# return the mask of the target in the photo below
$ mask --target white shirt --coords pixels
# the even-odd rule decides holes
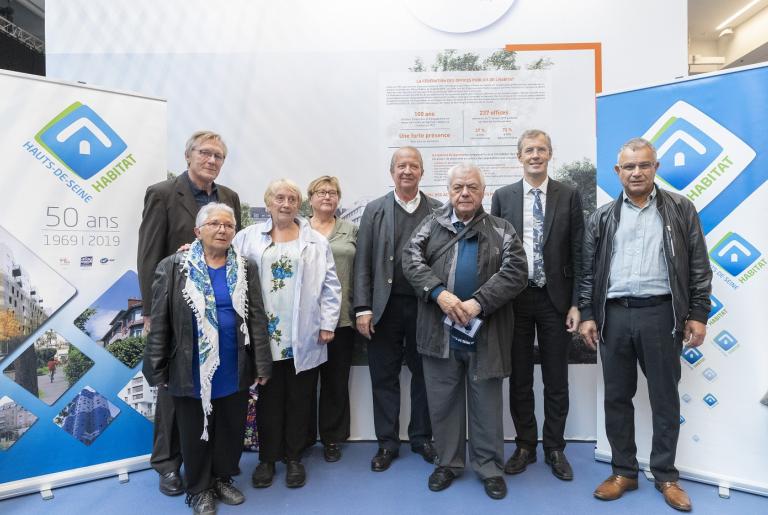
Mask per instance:
[[[535,200],[535,196],[531,191],[534,187],[529,184],[524,178],[523,181],[523,232],[522,237],[524,249],[527,257],[529,275],[529,279],[533,279],[534,270],[533,241],[533,205]],[[548,176],[538,188],[541,191],[540,196],[542,207],[542,212],[546,214],[546,203],[548,180]]]
[[[421,197],[420,191],[419,190],[413,200],[407,201],[401,199],[395,189],[394,194],[395,200],[407,213],[412,214],[417,210],[420,205]]]

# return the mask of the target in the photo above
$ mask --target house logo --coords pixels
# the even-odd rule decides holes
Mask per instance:
[[[738,340],[732,335],[727,331],[724,330],[714,337],[713,342],[717,347],[726,353],[731,353],[735,349],[738,344]]]
[[[723,304],[713,295],[710,296],[711,304],[711,309],[708,316],[710,319],[716,315],[723,308]]]
[[[699,211],[724,190],[754,159],[756,154],[753,149],[729,130],[689,103],[682,101],[677,101],[653,123],[643,136],[655,145],[660,166],[656,178],[662,187],[687,196],[696,206]]]
[[[708,381],[711,382],[715,380],[717,378],[718,374],[711,368],[706,368],[702,373],[703,377]]]
[[[712,408],[716,406],[719,402],[715,395],[711,393],[707,393],[702,399],[708,407]]]
[[[714,247],[709,254],[710,258],[721,268],[729,274],[735,277],[741,274],[762,255],[752,244],[738,234],[733,232],[728,232]]]
[[[692,368],[696,367],[704,361],[704,355],[698,348],[694,347],[685,348],[681,354],[681,358]]]
[[[127,145],[115,131],[91,108],[79,102],[75,102],[68,107],[54,118],[36,134],[35,140],[69,169],[83,179],[88,179],[102,170],[126,150]]]

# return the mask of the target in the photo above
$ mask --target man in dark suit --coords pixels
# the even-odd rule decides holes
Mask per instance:
[[[153,280],[156,266],[164,258],[176,252],[181,246],[194,240],[195,218],[200,207],[210,202],[222,202],[232,207],[235,213],[237,230],[241,229],[241,209],[239,197],[235,192],[214,182],[220,172],[227,153],[227,146],[218,134],[208,131],[197,131],[186,142],[185,157],[188,169],[179,176],[149,186],[146,191],[137,254],[139,283],[142,296],[145,333],[149,331]],[[184,490],[179,472],[182,460],[179,445],[179,437],[172,400],[165,389],[161,387],[158,392],[155,414],[153,448],[150,463],[160,475],[160,491],[167,495],[180,495]]]
[[[371,463],[371,470],[378,472],[386,470],[399,453],[400,375],[403,357],[412,374],[411,385],[411,412],[408,430],[411,448],[428,462],[434,462],[436,454],[431,442],[432,436],[421,358],[416,349],[417,296],[404,275],[402,265],[403,250],[415,228],[441,204],[420,192],[418,186],[423,173],[423,162],[420,152],[415,147],[403,147],[394,152],[390,165],[390,172],[395,186],[395,190],[367,204],[360,223],[354,269],[354,289],[353,298],[357,330],[371,341],[368,345],[369,370],[371,376],[375,427],[379,448]]]
[[[563,480],[572,480],[572,469],[563,451],[565,447],[564,432],[569,406],[568,377],[568,358],[571,335],[578,327],[581,318],[577,307],[576,276],[580,273],[584,224],[581,197],[576,189],[548,177],[548,164],[552,156],[551,138],[541,130],[527,130],[518,139],[518,158],[523,166],[523,180],[496,190],[492,198],[491,214],[507,219],[522,237],[529,268],[528,286],[514,301],[515,324],[513,337],[512,370],[509,381],[510,412],[517,432],[516,440],[517,448],[504,467],[507,474],[517,474],[536,461],[537,423],[534,413],[533,375],[534,337],[538,340],[544,389],[544,408],[543,443],[546,463],[550,465],[555,476]]]

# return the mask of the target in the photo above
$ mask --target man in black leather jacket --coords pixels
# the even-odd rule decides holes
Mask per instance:
[[[636,459],[632,399],[636,390],[638,361],[647,379],[653,422],[653,435],[650,465],[656,484],[669,506],[682,511],[691,511],[691,501],[677,482],[679,474],[674,465],[679,428],[680,409],[678,387],[681,374],[679,357],[683,346],[694,347],[703,344],[709,310],[712,274],[707,254],[706,243],[695,208],[687,198],[655,187],[654,178],[659,165],[654,147],[645,139],[635,138],[622,145],[615,168],[624,189],[617,199],[599,208],[591,217],[585,231],[582,278],[579,290],[579,305],[582,321],[579,330],[587,345],[595,349],[599,341],[605,387],[604,405],[607,436],[611,446],[613,474],[594,491],[595,497],[604,500],[617,500],[625,491],[637,489],[638,463]]]

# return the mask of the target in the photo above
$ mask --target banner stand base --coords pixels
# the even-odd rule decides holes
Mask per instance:
[[[730,497],[730,488],[729,488],[725,486],[719,486],[718,489],[718,493],[720,498],[727,499],[731,498]]]
[[[151,467],[149,461],[151,454],[141,456],[64,471],[0,484],[0,500],[21,495],[39,492],[43,500],[48,500],[54,498],[53,489],[55,488],[113,476],[117,476],[121,483],[127,483],[129,472],[144,470]]]

